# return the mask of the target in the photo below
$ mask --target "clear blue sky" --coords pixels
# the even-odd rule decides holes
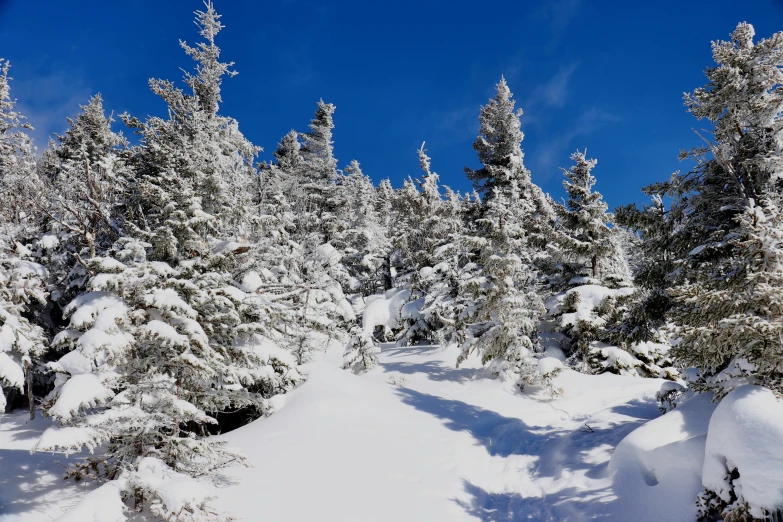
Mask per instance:
[[[222,112],[238,119],[243,133],[265,149],[260,158],[268,159],[279,140],[291,127],[304,132],[319,98],[336,104],[335,153],[343,166],[355,157],[375,182],[388,176],[397,187],[407,175],[419,176],[415,151],[425,139],[434,167],[445,183],[462,190],[469,188],[462,167],[477,164],[471,144],[476,135],[479,106],[485,103],[503,73],[523,110],[524,150],[534,180],[557,198],[562,196],[560,166],[568,166],[570,153],[579,147],[598,159],[598,185],[611,207],[631,201],[645,201],[638,188],[688,166],[677,161],[678,150],[697,144],[691,127],[705,128],[682,107],[682,93],[706,83],[702,71],[711,64],[710,40],[726,39],[739,21],[752,22],[759,38],[783,29],[783,0],[597,1],[580,0],[528,1],[401,0],[396,2],[282,0],[262,2],[215,0],[226,27],[217,40],[226,60],[235,61],[239,75],[225,82]],[[164,105],[147,88],[148,77],[180,80],[180,67],[192,67],[177,40],[198,41],[191,12],[203,7],[199,0],[139,0],[120,2],[100,0],[0,0],[0,50],[12,63],[12,92],[36,129],[35,136],[40,148],[50,133],[63,131],[67,115],[73,115],[92,93],[102,92],[108,110],[140,116],[163,113]]]

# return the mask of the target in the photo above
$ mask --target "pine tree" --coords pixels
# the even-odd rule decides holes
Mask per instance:
[[[150,87],[169,107],[169,119],[151,117],[143,122],[126,114],[122,118],[141,137],[141,144],[130,149],[128,155],[137,177],[131,208],[135,234],[153,244],[158,259],[173,261],[179,256],[202,255],[208,251],[208,236],[246,240],[249,234],[252,186],[256,177],[252,162],[259,149],[250,143],[240,132],[236,120],[218,114],[223,76],[233,76],[232,63],[219,62],[220,50],[215,43],[215,37],[223,27],[213,5],[208,2],[206,12],[196,12],[196,23],[204,40],[193,48],[182,42],[181,46],[196,63],[196,74],[186,73],[184,79],[191,92],[187,94],[167,80],[150,80]]]
[[[4,411],[8,402],[5,396],[24,391],[27,395],[31,420],[35,415],[35,402],[33,392],[33,373],[47,347],[47,341],[44,329],[28,319],[32,312],[47,302],[46,281],[48,274],[45,268],[39,264],[24,258],[29,251],[21,245],[12,250],[9,239],[0,235],[0,415]]]
[[[629,268],[623,266],[624,256],[615,237],[615,233],[610,227],[612,216],[607,213],[607,204],[603,202],[601,194],[592,190],[596,181],[591,172],[598,160],[587,159],[583,152],[575,152],[570,158],[576,163],[568,170],[562,169],[567,179],[562,183],[568,195],[567,203],[554,206],[561,228],[556,236],[558,245],[564,256],[564,274],[568,280],[576,276],[589,276],[596,282],[609,282],[602,279],[622,280],[630,277]],[[619,257],[620,267],[613,266]],[[612,268],[620,268],[620,273],[616,274]]]
[[[544,262],[545,248],[551,238],[551,225],[555,218],[554,212],[550,203],[539,187],[532,182],[530,174],[524,164],[524,154],[521,147],[524,135],[521,129],[520,118],[523,110],[514,110],[515,101],[504,77],[496,86],[496,94],[482,110],[479,117],[480,129],[479,134],[473,146],[483,167],[475,170],[466,167],[465,171],[481,198],[486,203],[497,194],[507,193],[513,181],[516,185],[519,197],[529,201],[533,208],[525,217],[528,243],[539,251],[536,255],[537,261]]]
[[[29,235],[28,229],[32,229],[35,235],[38,231],[38,224],[35,218],[37,207],[34,203],[40,196],[41,189],[40,182],[36,174],[33,143],[27,132],[34,129],[16,109],[16,102],[11,96],[9,71],[11,62],[0,58],[0,197],[3,203],[0,207],[0,219],[6,223],[13,223],[16,228],[15,235]]]
[[[707,70],[708,84],[685,96],[686,107],[699,119],[705,118],[714,124],[711,140],[706,140],[706,146],[682,155],[697,159],[695,170],[674,177],[665,186],[674,197],[679,217],[675,231],[680,238],[677,267],[681,275],[676,287],[669,291],[676,298],[671,315],[680,339],[675,352],[680,362],[697,366],[703,373],[704,386],[722,388],[717,382],[741,360],[753,361],[749,374],[772,387],[777,387],[776,364],[768,359],[766,329],[760,322],[774,321],[775,308],[767,305],[766,285],[775,286],[774,276],[767,273],[775,259],[775,231],[764,227],[777,225],[777,197],[782,187],[779,175],[782,160],[778,144],[783,138],[780,110],[783,95],[777,87],[783,80],[783,33],[777,33],[768,39],[753,43],[753,26],[741,22],[731,36],[731,41],[713,43],[713,56],[718,66]]]
[[[467,288],[476,301],[471,316],[473,324],[470,334],[472,338],[467,341],[458,360],[458,364],[465,360],[473,350],[478,352],[484,364],[490,363],[489,368],[492,374],[523,387],[538,380],[534,355],[536,348],[534,342],[539,320],[545,311],[542,301],[536,291],[536,274],[526,242],[523,218],[531,211],[532,204],[529,200],[522,198],[514,180],[505,188],[496,187],[483,210],[483,216],[478,223],[478,234],[471,238],[475,250],[480,252],[478,259],[482,271],[467,282]]]

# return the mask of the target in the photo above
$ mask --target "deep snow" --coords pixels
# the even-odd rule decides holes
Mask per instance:
[[[221,436],[249,455],[252,468],[229,468],[220,477],[216,506],[244,521],[423,521],[634,520],[693,520],[695,498],[699,491],[701,462],[677,461],[677,455],[703,452],[706,427],[713,405],[703,399],[691,400],[661,418],[655,395],[665,381],[607,374],[592,377],[564,369],[555,382],[565,391],[562,397],[550,400],[542,389],[516,393],[497,381],[485,378],[477,360],[455,369],[456,347],[398,347],[383,345],[378,368],[359,376],[341,369],[343,352],[337,347],[301,369],[309,376],[307,382],[283,399],[276,414]],[[42,419],[27,425],[22,412],[0,416],[0,522],[52,520],[74,505],[92,488],[61,481],[65,456],[28,452],[48,423]],[[657,458],[681,463],[669,473],[654,469]],[[611,458],[619,444],[631,431],[652,419],[656,419],[628,438]],[[660,434],[674,428],[675,434],[664,440]]]

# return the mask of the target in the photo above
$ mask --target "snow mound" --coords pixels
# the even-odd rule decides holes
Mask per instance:
[[[392,329],[398,328],[400,322],[402,309],[409,300],[411,291],[407,289],[396,288],[375,296],[371,296],[366,301],[366,305],[363,317],[362,329],[366,333],[371,334],[376,326],[383,326]]]
[[[329,243],[324,243],[316,248],[315,255],[315,259],[326,266],[334,266],[338,264],[342,258],[342,254],[333,246]]]
[[[85,495],[74,508],[57,518],[55,522],[124,522],[128,519],[124,514],[125,506],[122,501],[121,494],[126,486],[125,480],[115,480],[107,483]]]
[[[563,368],[563,363],[559,358],[555,357],[544,357],[539,359],[537,365],[537,369],[538,373],[544,376]]]
[[[754,385],[746,385],[733,390],[718,405],[709,423],[702,478],[702,482],[705,488],[714,492],[724,501],[730,502],[732,489],[740,502],[747,502],[751,516],[758,518],[765,518],[764,510],[772,512],[783,507],[783,455],[780,450],[783,440],[783,404],[770,389]],[[730,482],[730,475],[736,470],[740,477]]]
[[[715,408],[711,394],[692,395],[671,411],[642,425],[623,439],[614,451],[609,464],[614,490],[627,513],[645,514],[643,520],[694,520],[696,516],[695,500],[701,489],[701,473],[708,427],[712,413]]]

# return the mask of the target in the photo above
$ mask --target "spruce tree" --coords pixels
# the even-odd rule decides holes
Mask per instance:
[[[629,269],[624,265],[624,254],[619,248],[616,234],[610,226],[612,217],[607,211],[607,206],[600,193],[592,190],[596,181],[591,171],[598,162],[593,159],[587,159],[584,153],[576,151],[571,157],[575,164],[568,170],[562,169],[567,179],[562,183],[569,198],[566,203],[556,205],[555,210],[561,227],[555,239],[564,258],[564,274],[567,279],[576,276],[589,276],[596,282],[611,282],[607,280],[627,279],[630,277]],[[614,274],[616,268],[620,268],[620,274]]]

